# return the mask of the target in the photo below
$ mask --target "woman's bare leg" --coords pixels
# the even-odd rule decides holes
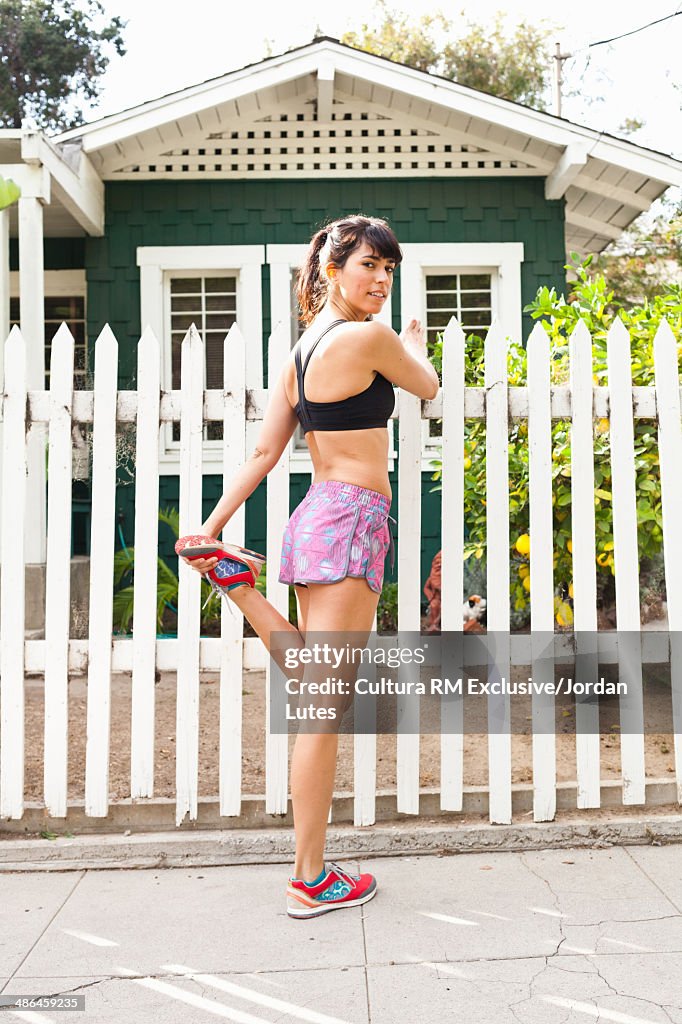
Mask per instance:
[[[324,849],[329,810],[332,801],[338,746],[338,731],[315,733],[298,731],[292,757],[290,783],[296,838],[294,877],[310,881],[319,875],[324,865]],[[374,621],[379,595],[372,591],[365,579],[348,577],[334,584],[310,584],[305,629],[306,636],[316,633],[327,634],[332,631],[354,632],[354,642],[368,636]],[[352,667],[346,673],[352,683],[355,675]]]
[[[265,597],[261,592],[247,585],[243,585],[226,592],[228,597],[242,612],[264,643],[269,653],[271,649],[270,632],[288,631],[292,633],[292,640],[303,645],[303,638],[298,628],[284,618],[280,613]]]
[[[270,653],[270,632],[286,630],[292,632],[292,642],[304,646],[307,632],[346,631],[368,636],[374,621],[379,597],[368,585],[365,579],[349,577],[332,585],[311,584],[306,588],[297,588],[300,610],[304,612],[300,631],[285,619],[261,593],[245,585],[227,592],[259,635]],[[319,875],[324,865],[324,850],[329,809],[332,801],[338,748],[338,731],[325,733],[299,732],[296,737],[291,764],[290,784],[296,839],[294,877],[310,881]],[[289,668],[286,675],[293,678],[296,674]]]

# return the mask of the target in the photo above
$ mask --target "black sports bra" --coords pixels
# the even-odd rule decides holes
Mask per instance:
[[[339,319],[329,325],[313,344],[306,358],[305,365],[301,368],[300,342],[295,349],[295,361],[297,376],[299,400],[294,408],[305,433],[311,430],[349,430],[376,427],[385,427],[395,407],[395,394],[392,383],[378,371],[372,383],[363,391],[344,399],[331,402],[315,402],[305,399],[303,379],[311,355],[315,347],[325,334],[334,327],[347,321]]]

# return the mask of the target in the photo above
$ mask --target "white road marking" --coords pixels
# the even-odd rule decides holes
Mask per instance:
[[[651,948],[603,936],[600,937],[600,941],[615,944],[639,951],[646,952],[655,952],[655,950]]]
[[[617,1024],[656,1024],[650,1019],[638,1017],[592,1004],[559,997],[541,996],[542,1001],[567,1009],[587,1014],[601,1021],[611,1021]]]
[[[529,910],[534,913],[542,914],[548,916],[559,918],[565,918],[571,916],[552,909],[543,908],[539,907],[530,907]]]
[[[76,930],[63,928],[61,929],[64,933],[80,939],[93,945],[103,947],[118,947],[119,943],[88,933]]]
[[[423,912],[418,912],[423,916],[448,923],[479,927],[479,923],[456,917],[437,913]]]
[[[233,1021],[237,1024],[263,1024],[263,1018],[231,1008],[213,1000],[200,996],[164,981],[153,978],[139,978],[133,976],[136,972],[118,966],[116,970],[123,976],[128,976],[133,983],[160,993],[217,1016]]]
[[[348,1024],[348,1022],[314,1010],[299,1006],[294,1003],[264,994],[210,974],[199,973],[184,965],[170,964],[164,964],[163,969],[188,976],[203,984],[214,988],[218,990],[301,1019],[316,1024]]]

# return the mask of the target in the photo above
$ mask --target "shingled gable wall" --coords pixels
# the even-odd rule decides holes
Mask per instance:
[[[140,284],[136,256],[137,246],[218,245],[305,242],[321,222],[345,213],[359,211],[387,218],[402,242],[524,242],[525,260],[522,266],[522,300],[527,304],[541,284],[565,287],[563,201],[545,201],[543,178],[533,178],[312,180],[179,182],[106,182],[106,232],[104,237],[85,239],[85,258],[88,286],[88,333],[91,345],[104,324],[109,322],[120,344],[120,388],[130,387],[135,372],[135,353],[140,331]],[[423,474],[423,516],[422,579],[428,575],[432,557],[440,546],[440,494],[430,494],[431,479]],[[247,502],[247,546],[265,550],[265,482]],[[133,544],[134,485],[117,489],[117,507],[124,513],[123,530],[127,544]],[[270,329],[269,267],[263,268],[263,365],[267,368],[265,348]],[[160,482],[160,506],[178,506],[178,477],[163,475]],[[221,478],[214,474],[204,478],[205,516],[220,495]],[[308,477],[296,475],[291,496],[292,510],[305,492]],[[161,531],[161,556],[174,563],[170,534],[164,526]],[[400,281],[397,277],[393,307],[398,325]],[[397,496],[396,471],[390,482]],[[530,323],[526,316],[523,331],[527,335]]]

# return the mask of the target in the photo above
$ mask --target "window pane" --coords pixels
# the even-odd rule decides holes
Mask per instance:
[[[471,289],[475,290],[482,289],[490,290],[491,286],[491,277],[489,274],[469,275],[463,274],[465,275],[461,275],[460,282],[462,289]]]
[[[187,330],[193,322],[204,341],[205,375],[205,388],[209,390],[219,390],[223,388],[224,361],[223,357],[225,336],[236,321],[236,276],[198,276],[193,278],[171,278],[170,284],[171,330],[171,359],[172,389],[181,388],[181,346]],[[210,441],[222,441],[223,427],[221,422],[205,424],[204,439]],[[180,423],[172,425],[172,441],[179,441]]]
[[[202,306],[200,294],[196,296],[173,296],[171,302],[171,309],[173,313],[188,312],[201,313]]]
[[[451,272],[440,274],[426,274],[426,313],[427,339],[430,344],[436,343],[438,335],[442,333],[453,316],[460,322],[466,335],[475,334],[485,338],[492,316],[492,279],[490,274],[460,274]],[[442,427],[441,421],[429,420],[427,431],[428,437],[433,440],[441,437]]]
[[[230,312],[233,313],[236,311],[236,297],[234,294],[224,295],[206,295],[206,311]]]
[[[171,347],[172,386],[173,391],[181,388],[181,377],[180,373],[181,363],[181,352],[182,336],[172,336]]]
[[[197,293],[201,293],[201,278],[171,278],[171,294],[188,293],[192,294]]]
[[[235,314],[215,314],[207,315],[205,319],[205,327],[206,331],[212,331],[221,330],[225,332],[235,323]]]
[[[426,285],[427,291],[438,290],[446,290],[448,291],[455,290],[457,286],[457,280],[456,275],[430,275],[426,277]]]
[[[45,318],[48,320],[55,320],[59,322],[84,318],[84,297],[78,297],[70,298],[68,297],[46,297],[45,302]]]
[[[463,319],[467,327],[490,326],[490,310],[481,311],[473,312],[469,311]]]
[[[217,277],[215,278],[205,278],[205,289],[206,293],[229,293],[234,294],[236,291],[236,277]]]
[[[221,389],[223,386],[223,343],[224,339],[222,335],[219,337],[213,334],[208,334],[206,340],[206,347],[205,351],[206,361],[206,387],[209,389]]]
[[[461,301],[462,309],[473,308],[482,308],[480,307],[490,308],[491,295],[489,290],[484,292],[461,292]]]
[[[456,312],[457,307],[456,298],[456,290],[449,292],[434,292],[428,293],[428,307],[433,309],[440,308],[447,309]]]
[[[187,331],[193,322],[199,329],[201,326],[201,316],[188,314],[182,315],[177,315],[173,314],[171,318],[171,324],[173,332],[180,331]]]

